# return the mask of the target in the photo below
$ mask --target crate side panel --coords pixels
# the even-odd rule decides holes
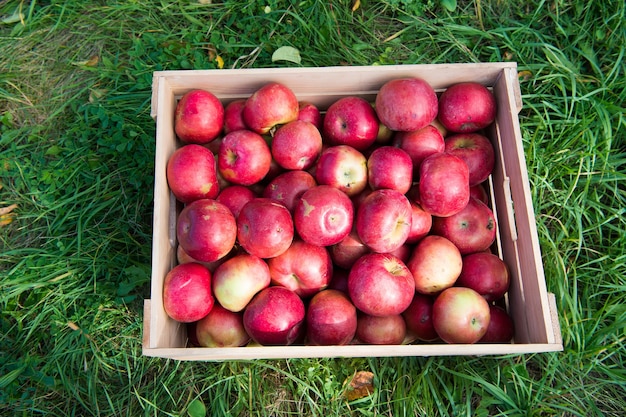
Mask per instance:
[[[176,102],[175,97],[166,80],[162,78],[157,83],[157,94],[156,103],[159,113],[157,119],[155,163],[155,178],[154,201],[152,269],[151,281],[150,336],[149,344],[150,348],[177,347],[185,346],[186,333],[180,330],[181,325],[168,317],[163,307],[162,295],[163,291],[163,283],[165,276],[175,263],[175,243],[172,239],[171,232],[173,201],[167,182],[166,173],[167,160],[176,148],[176,139],[174,135],[173,118]]]
[[[281,82],[294,90],[300,99],[310,101],[324,108],[338,98],[347,95],[356,95],[373,99],[380,86],[390,79],[413,76],[425,79],[436,89],[443,89],[453,83],[467,81],[476,81],[492,87],[503,68],[512,67],[515,63],[484,63],[480,64],[412,65],[349,67],[251,69],[231,70],[168,71],[160,73],[168,80],[177,96],[194,88],[203,88],[209,90],[225,101],[246,97],[267,82]]]
[[[516,71],[504,71],[494,90],[499,103],[500,111],[507,114],[499,118],[497,127],[503,143],[501,153],[509,181],[515,224],[510,226],[514,227],[517,239],[513,241],[517,255],[517,266],[522,284],[524,298],[523,303],[530,343],[555,343],[552,327],[549,305],[541,255],[538,239],[527,169],[517,112],[514,83],[518,82]]]

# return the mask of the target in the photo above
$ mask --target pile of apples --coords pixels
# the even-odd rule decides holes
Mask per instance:
[[[187,324],[191,346],[218,347],[250,345],[290,345],[399,344],[417,341],[455,343],[508,343],[513,338],[513,323],[502,301],[510,282],[508,266],[492,251],[497,227],[485,184],[495,164],[494,148],[483,132],[496,118],[496,102],[490,90],[476,82],[457,83],[438,95],[426,81],[416,77],[391,79],[379,88],[374,103],[357,96],[342,96],[325,109],[299,100],[291,89],[279,82],[268,82],[246,98],[223,103],[210,91],[195,89],[183,95],[176,106],[174,127],[180,145],[167,162],[167,182],[174,196],[183,204],[176,223],[178,263],[164,279],[163,305],[170,318]]]

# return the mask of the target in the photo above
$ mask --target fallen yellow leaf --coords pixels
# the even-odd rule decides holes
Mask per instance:
[[[0,215],[5,215],[11,213],[16,207],[17,209],[17,204],[12,204],[12,205],[5,207],[0,208]]]
[[[350,401],[366,397],[374,392],[374,388],[373,381],[374,373],[367,371],[357,371],[349,382],[344,395],[347,400]]]
[[[358,9],[359,9],[361,3],[360,0],[355,0],[353,4],[352,9],[353,12],[357,10]]]
[[[518,72],[518,78],[521,78],[523,82],[524,81],[528,81],[532,76],[533,75],[531,71],[526,70]]]
[[[224,65],[224,61],[222,57],[219,55],[217,55],[215,59],[217,63],[217,65],[219,69],[223,69]]]

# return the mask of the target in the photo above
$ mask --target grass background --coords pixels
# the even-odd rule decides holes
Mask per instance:
[[[0,2],[0,207],[17,207],[0,219],[0,415],[88,416],[207,415],[425,416],[442,415],[626,416],[626,237],[626,104],[626,7],[623,1],[514,1],[496,0],[452,1],[275,1],[8,1]],[[288,62],[272,62],[272,52],[283,45],[299,49],[303,66],[408,64],[495,61],[518,61],[524,105],[520,119],[548,287],[556,295],[565,348],[559,353],[497,357],[313,359],[214,363],[190,363],[141,357],[142,299],[150,297],[151,215],[155,124],[150,117],[151,76],[155,70],[219,68],[222,59],[225,68],[295,66]],[[374,372],[374,394],[351,402],[344,400],[345,380],[359,370]]]

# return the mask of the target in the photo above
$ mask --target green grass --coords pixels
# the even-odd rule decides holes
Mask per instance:
[[[13,222],[0,228],[0,415],[87,416],[188,415],[188,408],[203,403],[209,415],[423,416],[440,415],[624,416],[626,412],[626,115],[626,6],[619,0],[600,2],[474,0],[459,2],[451,13],[436,2],[401,0],[381,2],[364,0],[354,13],[351,1],[252,2],[216,1],[210,4],[194,1],[61,2],[0,0],[0,207],[18,204]],[[155,70],[217,68],[219,54],[226,68],[289,66],[294,64],[271,61],[272,52],[281,46],[299,48],[303,66],[401,64],[516,60],[519,64],[524,105],[520,119],[548,288],[556,296],[564,343],[564,352],[500,357],[310,359],[213,363],[192,363],[142,357],[142,299],[150,297],[151,215],[155,124],[150,117],[151,75]],[[374,372],[375,394],[352,402],[344,401],[345,381],[360,370]]]

